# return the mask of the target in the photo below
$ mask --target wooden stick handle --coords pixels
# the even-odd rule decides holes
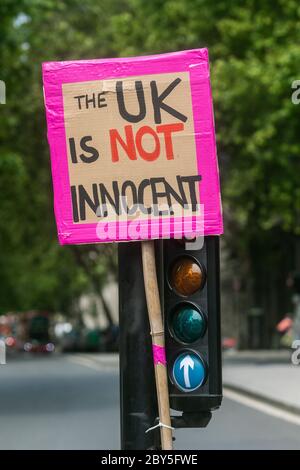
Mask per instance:
[[[152,341],[153,348],[162,351],[164,357],[164,329],[158,287],[156,270],[154,241],[142,241],[142,255],[144,279],[145,290],[147,303],[149,320],[151,329]],[[172,450],[173,446],[170,413],[167,372],[166,365],[163,358],[161,362],[154,359],[154,365],[160,422],[168,427],[161,426],[160,430],[161,434],[161,442],[163,450]]]

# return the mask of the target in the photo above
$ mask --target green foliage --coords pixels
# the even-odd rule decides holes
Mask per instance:
[[[268,261],[272,270],[271,250],[274,239],[285,241],[300,234],[299,143],[299,108],[291,103],[291,82],[299,78],[300,50],[300,8],[297,0],[247,0],[240,2],[233,0],[212,1],[208,0],[67,0],[63,2],[48,0],[2,0],[0,6],[0,78],[7,83],[7,104],[0,108],[0,175],[1,199],[0,217],[1,249],[0,258],[1,274],[0,309],[46,304],[54,308],[65,308],[73,296],[79,295],[89,281],[87,271],[92,270],[100,285],[105,282],[107,270],[115,272],[115,253],[104,248],[82,249],[80,259],[70,250],[57,246],[53,215],[48,150],[46,140],[41,79],[41,61],[59,60],[142,54],[207,46],[210,53],[212,82],[215,108],[219,158],[221,167],[224,210],[228,245],[241,262],[251,258],[254,246],[258,246],[262,262]]]
[[[111,48],[109,21],[112,10],[117,13],[122,2],[118,2],[118,9],[107,0],[102,2],[70,0],[62,2],[33,0],[2,0],[0,7],[0,79],[5,80],[7,92],[7,104],[0,107],[0,192],[1,196],[0,219],[0,313],[11,310],[44,309],[66,312],[72,311],[80,294],[92,289],[100,291],[109,276],[116,274],[115,250],[108,247],[91,250],[97,254],[90,260],[90,250],[82,248],[83,259],[88,260],[88,268],[75,256],[72,248],[58,246],[53,212],[49,152],[47,143],[41,74],[42,61],[103,56],[114,52]]]
[[[300,169],[298,123],[299,109],[291,103],[291,84],[299,75],[300,51],[298,46],[300,38],[300,9],[297,1],[252,1],[237,2],[230,0],[214,2],[207,0],[157,0],[149,2],[145,0],[129,0],[130,9],[114,19],[115,38],[121,54],[133,54],[207,46],[210,52],[219,152],[224,178],[223,192],[225,208],[246,233],[250,225],[255,224],[255,237],[262,230],[269,230],[278,225],[285,231],[300,234],[299,209],[300,205],[298,176]]]

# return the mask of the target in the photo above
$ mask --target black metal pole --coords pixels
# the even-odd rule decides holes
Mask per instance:
[[[150,332],[144,288],[141,254],[141,244],[137,242],[119,244],[119,310],[120,332],[120,394],[121,428],[121,450],[155,449],[156,431],[147,433],[144,432],[153,425],[157,416],[157,404]]]

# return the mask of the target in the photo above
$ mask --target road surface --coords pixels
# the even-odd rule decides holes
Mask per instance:
[[[7,364],[0,366],[0,449],[118,449],[120,444],[119,433],[119,391],[117,363],[113,356],[105,356],[101,359],[86,355],[73,355],[42,357],[33,357],[29,355],[16,358],[8,358]],[[175,448],[180,449],[300,449],[300,417],[295,417],[231,392],[226,391],[222,408],[214,413],[211,423],[206,429],[177,430]]]

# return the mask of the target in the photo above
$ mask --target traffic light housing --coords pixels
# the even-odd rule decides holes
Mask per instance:
[[[168,368],[170,403],[171,408],[186,413],[200,413],[218,408],[222,400],[220,316],[219,256],[219,237],[215,236],[204,237],[204,243],[201,249],[190,249],[197,246],[197,241],[193,244],[189,242],[187,250],[184,241],[175,239],[163,241],[163,266],[164,278],[162,282],[162,298],[164,306],[165,339]]]

